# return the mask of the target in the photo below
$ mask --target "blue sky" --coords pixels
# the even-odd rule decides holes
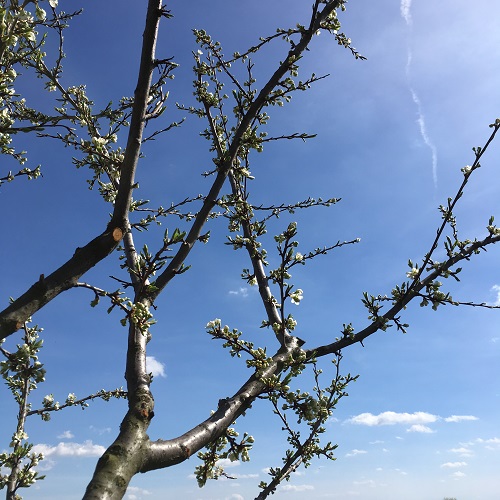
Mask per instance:
[[[473,162],[472,146],[482,145],[489,134],[488,124],[500,115],[500,33],[497,27],[500,7],[491,1],[431,0],[352,0],[342,17],[344,30],[367,61],[357,61],[322,32],[303,61],[302,73],[332,74],[271,116],[270,129],[274,133],[317,132],[317,139],[268,145],[253,163],[255,203],[292,202],[314,196],[343,198],[339,205],[282,218],[271,226],[267,245],[271,264],[277,262],[271,233],[283,230],[292,219],[298,221],[300,251],[359,237],[360,244],[341,249],[298,270],[291,281],[304,291],[304,300],[293,311],[307,348],[334,340],[345,322],[360,330],[369,323],[360,300],[363,291],[383,295],[406,279],[408,258],[418,263],[431,244],[441,217],[436,207],[454,194],[462,179],[460,168]],[[383,331],[344,352],[342,371],[360,375],[328,424],[326,438],[338,444],[336,462],[316,461],[278,489],[276,499],[335,498],[432,500],[448,496],[463,500],[494,500],[500,487],[499,311],[444,307],[435,312],[412,303],[403,317],[411,326],[407,335]],[[160,298],[149,353],[155,360],[155,416],[150,429],[151,439],[175,437],[207,417],[219,399],[233,394],[250,373],[204,333],[206,323],[217,317],[259,345],[275,347],[267,332],[258,328],[265,315],[257,293],[239,278],[246,257],[224,245],[225,225],[221,219],[213,223],[209,245],[196,247],[188,263],[193,267],[173,282]],[[71,166],[71,151],[59,149],[57,143],[37,141],[27,145],[32,168],[42,162],[44,177],[31,183],[21,179],[0,188],[3,276],[0,283],[1,301],[20,294],[43,273],[48,274],[106,224],[110,208],[85,186],[86,173]],[[65,293],[36,315],[33,321],[45,328],[41,358],[49,373],[34,398],[34,407],[49,392],[62,402],[70,391],[81,397],[101,389],[123,386],[126,335],[117,312],[107,316],[105,303],[91,310],[92,296],[82,289]],[[255,0],[251,5],[219,0],[169,3],[175,19],[163,23],[157,56],[175,56],[180,66],[171,85],[166,121],[183,118],[173,103],[191,104],[192,27],[203,28],[222,43],[225,54],[243,50],[260,36],[307,19],[311,3],[297,0]],[[91,1],[66,35],[65,83],[86,83],[89,95],[100,105],[133,93],[146,2]],[[42,466],[48,477],[25,496],[42,500],[81,498],[98,456],[114,440],[126,402],[95,403],[85,411],[71,409],[54,415],[48,424],[33,418],[27,432],[47,457]],[[257,438],[249,464],[231,464],[227,471],[238,479],[213,482],[200,491],[192,474],[198,460],[194,457],[177,467],[134,478],[125,498],[149,500],[168,498],[239,500],[254,498],[268,467],[278,467],[286,444],[279,421],[261,401],[236,426]],[[191,116],[184,125],[146,146],[138,177],[141,196],[164,206],[207,190],[208,183],[199,173],[211,169],[211,155],[199,133],[205,124]],[[489,216],[498,213],[500,148],[494,143],[456,210],[462,238],[484,237]],[[464,267],[461,283],[444,283],[456,299],[500,304],[499,249],[493,248]],[[114,286],[108,275],[118,274],[116,254],[85,275],[85,281],[104,288]],[[262,82],[286,48],[281,45],[255,58],[258,83]],[[0,417],[1,446],[7,445],[16,420],[4,392]],[[137,235],[136,245],[154,248],[161,232]],[[36,80],[25,89],[35,99],[39,94]]]

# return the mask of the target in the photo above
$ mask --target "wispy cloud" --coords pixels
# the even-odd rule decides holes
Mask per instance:
[[[56,462],[44,456],[44,460],[37,465],[36,470],[38,473],[50,471],[56,464]]]
[[[368,486],[373,488],[376,487],[376,483],[374,480],[368,479],[367,480],[355,481],[353,481],[353,484],[360,486]]]
[[[89,439],[83,443],[67,442],[61,442],[54,446],[43,444],[36,444],[33,449],[37,453],[41,453],[46,457],[53,456],[68,457],[72,456],[83,457],[100,457],[105,451],[105,447],[93,443]]]
[[[259,476],[259,474],[254,473],[252,474],[230,474],[237,479],[251,479],[258,478]]]
[[[474,452],[468,448],[464,447],[459,447],[461,448],[453,448],[449,450],[450,452],[458,454],[459,456],[466,457],[470,457],[474,455]]]
[[[456,422],[469,421],[473,421],[480,420],[476,417],[471,415],[452,415],[452,416],[444,418],[445,423],[446,422]]]
[[[244,500],[244,497],[242,495],[235,493],[233,495],[232,493],[229,497],[225,497],[225,500]]]
[[[148,496],[152,495],[152,492],[148,490],[142,488],[131,486],[130,485],[127,489],[125,498],[127,499],[125,500],[138,500],[142,499],[143,496]]]
[[[352,457],[363,454],[366,454],[367,452],[368,451],[364,450],[353,449],[353,450],[345,455],[347,457]]]
[[[64,432],[57,436],[58,439],[70,439],[74,437],[73,433],[69,430],[64,431]]]
[[[90,431],[99,435],[101,435],[106,434],[111,432],[111,427],[99,428],[96,427],[92,425],[89,426]]]
[[[484,439],[479,438],[475,440],[477,443],[487,445],[485,446],[489,449],[500,449],[500,438],[496,438]]]
[[[285,491],[292,491],[299,492],[311,490],[314,490],[314,486],[312,485],[305,484],[301,485],[294,485],[289,484],[285,485],[281,485],[280,490]]]
[[[455,471],[451,476],[456,479],[459,479],[466,476],[466,474],[460,471]]]
[[[239,296],[243,298],[244,298],[248,297],[249,293],[249,291],[248,287],[241,287],[237,290],[230,290],[228,295]]]
[[[162,377],[166,378],[165,369],[165,365],[157,360],[154,356],[146,356],[146,365],[147,371],[151,373],[155,377]]]

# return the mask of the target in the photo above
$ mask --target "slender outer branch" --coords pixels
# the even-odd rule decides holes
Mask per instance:
[[[459,254],[449,259],[445,262],[437,269],[432,272],[424,279],[417,283],[413,283],[408,292],[401,300],[397,302],[381,317],[381,321],[376,321],[351,337],[345,337],[330,344],[321,346],[315,349],[306,350],[308,357],[319,357],[334,353],[346,347],[362,341],[380,329],[380,324],[393,320],[405,307],[411,300],[417,296],[420,291],[437,278],[442,275],[444,271],[450,269],[462,260],[467,260],[478,250],[482,249],[488,245],[500,242],[500,236],[493,236],[491,235],[484,239],[471,244]]]
[[[258,254],[256,254],[250,243],[246,243],[246,248],[253,267],[254,274],[258,284],[260,296],[267,314],[268,320],[270,325],[277,323],[283,323],[273,298],[271,290],[269,286],[269,282],[262,259]],[[283,347],[288,342],[293,341],[293,337],[283,328],[283,332],[277,332],[276,337]],[[246,219],[241,221],[244,238],[251,240],[253,236],[249,220]],[[233,195],[239,197],[240,201],[243,201],[232,171],[229,174]]]
[[[254,107],[254,118],[262,108],[265,98],[283,76],[291,63],[296,60],[309,44],[321,21],[325,18],[338,7],[339,2],[333,2],[324,8],[322,12],[318,14],[318,2],[314,2],[309,29],[302,33],[301,40],[289,53],[287,58],[260,93],[259,96],[252,105],[246,116],[244,116],[243,121]],[[268,320],[271,325],[275,323],[282,323],[282,319],[274,302],[261,256],[256,255],[251,245],[247,243],[246,248],[253,266],[254,274],[259,287],[259,292],[267,314]],[[290,335],[284,328],[282,332],[276,333],[277,339],[283,347],[288,343],[300,340]],[[242,197],[233,173],[229,170],[229,175],[232,192],[234,196],[238,197],[240,201],[244,201]],[[251,240],[253,236],[249,220],[241,220],[245,239]],[[207,111],[214,141],[218,142],[218,138],[214,126],[213,121]],[[275,82],[272,88],[269,87],[270,82]]]
[[[254,272],[259,288],[259,293],[267,314],[268,320],[271,325],[281,322],[281,318],[275,305],[262,260],[253,250],[251,245],[247,242],[246,248],[253,267]],[[221,158],[224,152],[216,130],[214,121],[211,115],[210,108],[208,104],[204,102],[206,115],[210,128],[216,150]],[[232,169],[230,169],[228,175],[232,193],[239,201],[244,202]],[[249,221],[245,219],[241,221],[245,238],[251,241],[252,233]],[[287,332],[283,335],[276,333],[281,345],[284,345]]]
[[[16,434],[21,434],[25,429],[25,425],[28,407],[28,403],[29,385],[30,381],[27,377],[22,380],[21,394],[17,421],[18,419],[17,425]],[[19,473],[21,469],[21,460],[16,456],[16,461],[12,469],[8,479],[7,487],[6,500],[16,500],[17,495],[16,494],[18,488],[20,487],[19,482]],[[13,450],[15,456],[21,445],[20,441],[15,443]],[[25,364],[25,370],[29,369],[30,362],[28,360]]]
[[[429,252],[425,257],[423,264],[418,274],[413,281],[418,282],[421,276],[421,275],[429,262],[433,253],[436,249],[447,224],[449,223],[450,216],[455,206],[462,196],[466,185],[472,172],[479,167],[481,158],[491,144],[500,128],[500,124],[498,120],[493,124],[489,126],[493,128],[493,130],[484,147],[482,147],[479,153],[476,153],[476,157],[469,172],[464,175],[464,179],[455,196],[455,197],[448,207],[449,211],[449,215],[443,218],[443,222],[437,231],[436,236]],[[409,291],[411,290],[411,286]]]

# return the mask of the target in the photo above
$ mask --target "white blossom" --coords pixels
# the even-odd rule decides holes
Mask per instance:
[[[290,294],[290,297],[292,304],[299,305],[301,300],[303,299],[303,292],[301,289],[297,289],[296,291]]]
[[[408,272],[406,273],[407,277],[411,279],[415,279],[418,276],[419,270],[418,268],[413,268]]]
[[[221,324],[221,320],[217,318],[213,320],[208,322],[206,326],[206,329],[209,330],[215,328],[219,328]]]

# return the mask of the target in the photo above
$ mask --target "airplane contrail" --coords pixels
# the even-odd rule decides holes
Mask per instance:
[[[430,149],[432,157],[432,171],[434,187],[437,188],[437,149],[430,138],[426,127],[425,118],[421,102],[418,95],[413,88],[411,84],[410,71],[412,56],[411,46],[408,43],[408,55],[406,67],[406,75],[408,87],[412,97],[412,99],[417,108],[417,113],[418,117],[417,122],[419,126],[420,134],[426,146]],[[410,29],[413,22],[411,14],[411,0],[401,0],[400,9],[401,15]]]
[[[401,3],[400,8],[402,17],[404,18],[409,27],[412,23],[412,19],[410,10],[411,8],[411,1],[413,0],[402,0]]]

